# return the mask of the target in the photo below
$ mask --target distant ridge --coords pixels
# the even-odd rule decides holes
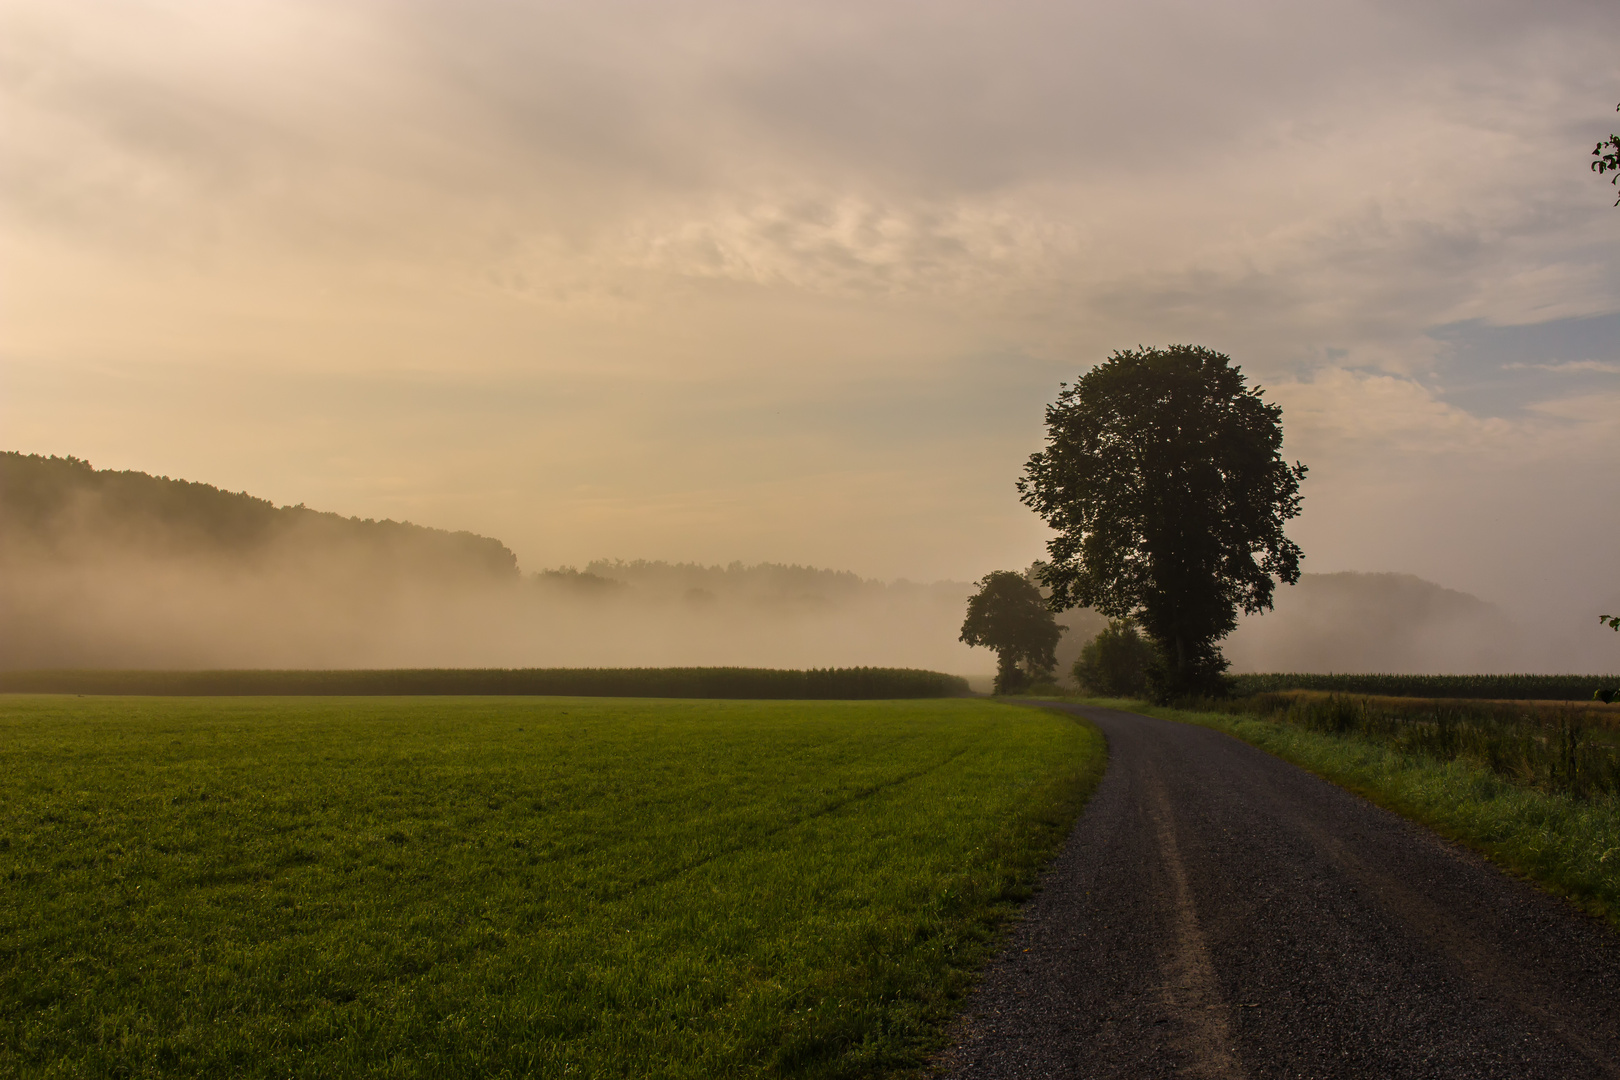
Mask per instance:
[[[109,556],[227,560],[251,564],[274,558],[288,563],[320,559],[333,552],[363,558],[369,572],[441,579],[517,578],[517,557],[499,541],[464,531],[454,532],[387,520],[360,519],[293,506],[279,507],[267,500],[198,483],[133,471],[97,470],[80,458],[0,452],[0,558],[38,560],[83,560]]]
[[[1502,672],[1523,664],[1525,647],[1509,614],[1479,598],[1406,573],[1340,572],[1302,575],[1297,585],[1277,589],[1274,611],[1243,618],[1223,648],[1235,671],[1312,673],[1322,671],[1405,674]]]

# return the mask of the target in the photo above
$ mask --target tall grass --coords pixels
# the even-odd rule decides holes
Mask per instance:
[[[1465,760],[1484,767],[1510,783],[1579,798],[1620,793],[1620,733],[1616,729],[1617,714],[1600,706],[1551,706],[1526,703],[1450,700],[1429,701],[1334,694],[1270,693],[1208,706],[1223,712],[1262,717],[1310,731],[1359,739],[1402,753],[1420,756],[1438,762]]]
[[[732,699],[860,700],[963,696],[969,693],[968,683],[961,677],[923,670],[868,667],[800,670],[715,667],[705,668],[403,669],[355,670],[206,670],[198,671],[102,670],[0,671],[0,693],[58,693],[179,696],[276,695],[544,695]]]

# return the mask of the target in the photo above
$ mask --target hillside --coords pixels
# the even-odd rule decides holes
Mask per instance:
[[[1298,585],[1277,587],[1274,611],[1244,618],[1223,649],[1237,671],[1320,672],[1466,673],[1523,669],[1529,663],[1523,632],[1508,613],[1476,597],[1409,574],[1342,572],[1302,575]],[[1554,656],[1540,664],[1563,667]]]
[[[368,575],[467,581],[515,579],[518,573],[516,556],[496,539],[391,521],[349,518],[296,506],[278,507],[266,500],[202,484],[132,471],[97,470],[84,460],[0,452],[0,559],[13,562],[186,559],[262,567],[271,563],[302,563],[313,571],[315,563],[341,560],[346,570],[359,567]]]
[[[141,472],[100,470],[79,459],[0,452],[0,667],[337,666],[429,662],[454,655],[442,648],[447,634],[471,635],[481,625],[474,610],[519,586],[516,556],[496,539],[396,522],[349,518]],[[481,655],[478,647],[461,652],[462,663]]]

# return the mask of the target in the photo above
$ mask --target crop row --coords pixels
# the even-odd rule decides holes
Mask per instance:
[[[1332,674],[1272,673],[1231,675],[1231,692],[1240,697],[1293,690],[1307,690],[1400,697],[1518,700],[1590,701],[1596,691],[1620,688],[1620,675],[1533,675],[1527,674],[1475,675]]]
[[[927,670],[867,667],[801,670],[717,667],[709,668],[605,668],[149,671],[145,670],[73,670],[0,672],[0,692],[163,695],[536,695],[736,699],[888,699],[962,696],[969,692],[966,679]]]

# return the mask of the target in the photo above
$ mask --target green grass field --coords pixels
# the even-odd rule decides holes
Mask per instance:
[[[1062,838],[1104,765],[1101,735],[1065,716],[984,701],[782,702],[549,699],[0,697],[0,1074],[40,1076],[865,1076],[918,1064],[1042,861]]]

